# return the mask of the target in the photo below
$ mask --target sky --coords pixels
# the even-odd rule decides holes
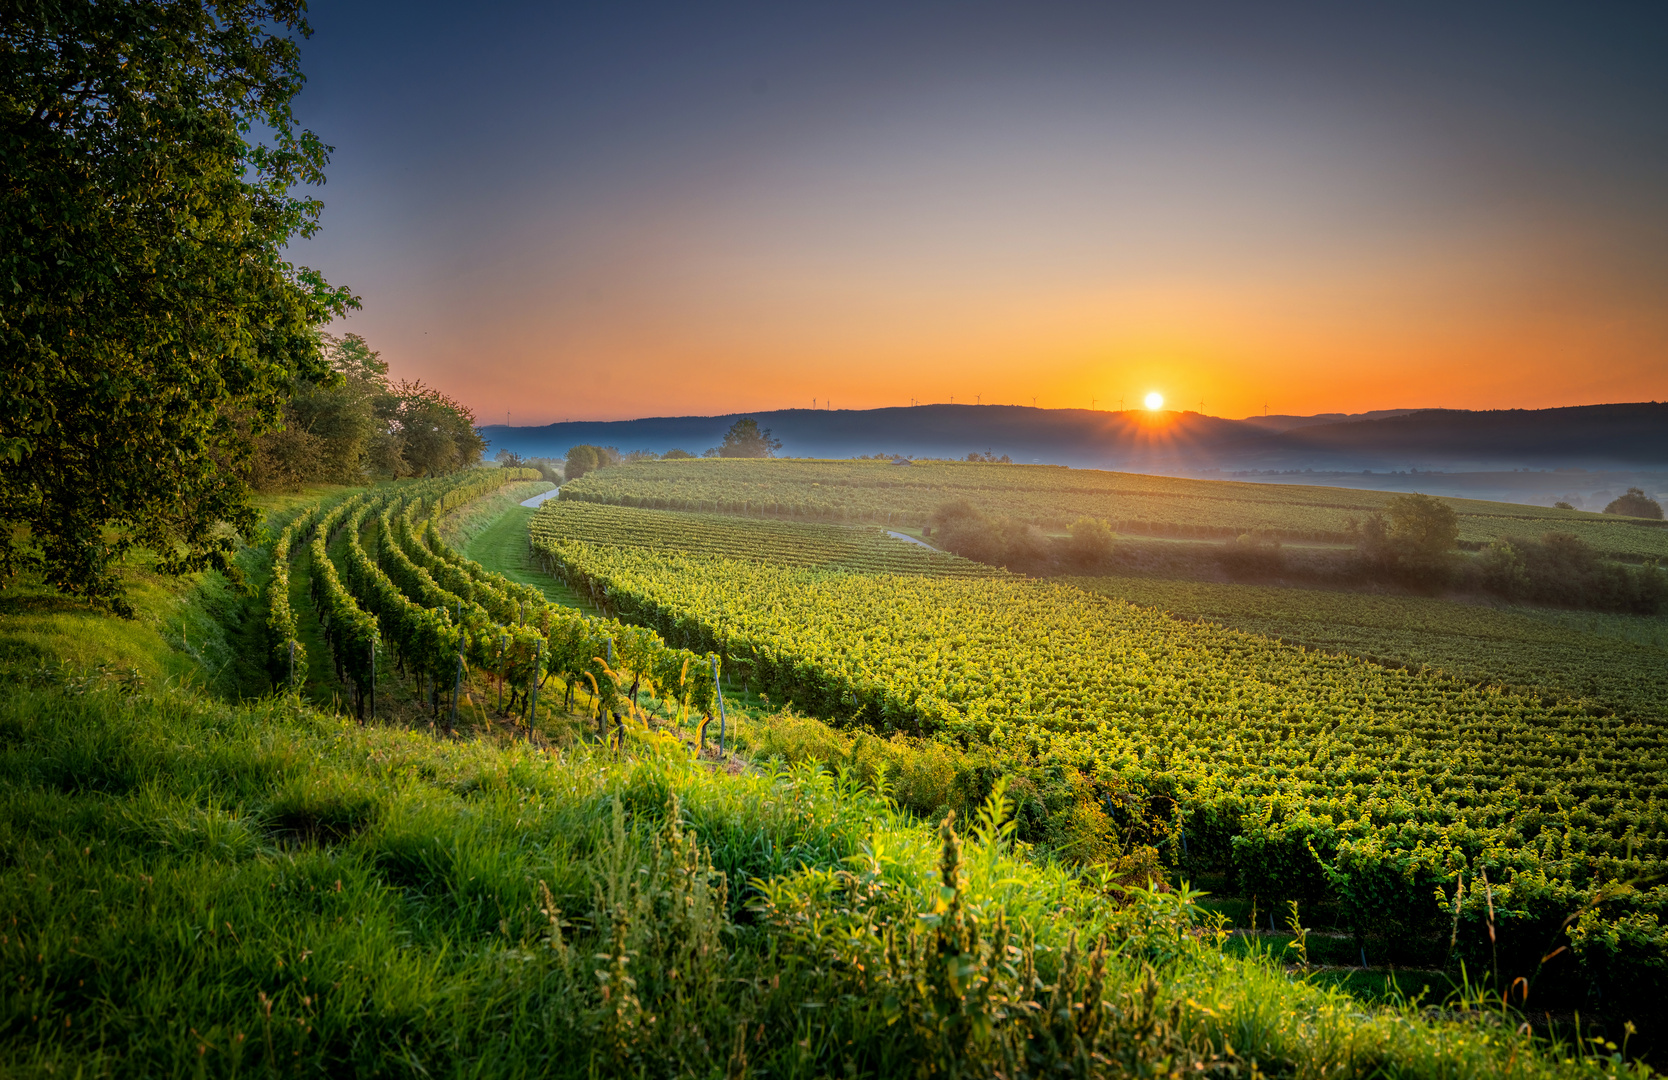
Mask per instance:
[[[1414,407],[1517,408],[1668,399],[1668,6],[1509,3],[841,3],[381,3],[317,0],[296,118],[334,147],[320,232],[290,254],[361,296],[364,308],[331,329],[363,335],[401,378],[419,378],[473,407],[480,422],[524,424],[803,407],[863,408],[949,401],[1117,409],[1161,392],[1168,406],[1233,417]]]

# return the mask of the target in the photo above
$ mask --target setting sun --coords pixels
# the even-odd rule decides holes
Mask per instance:
[[[1144,399],[1145,407],[1149,410],[1155,411],[1161,409],[1164,403],[1164,396],[1160,393],[1155,391],[1147,394]]]

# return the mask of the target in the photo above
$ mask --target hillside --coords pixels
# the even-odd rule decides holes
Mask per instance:
[[[1668,469],[1668,403],[1653,402],[1534,410],[1469,411],[1429,409],[1399,415],[1365,414],[1338,422],[1307,423],[1332,417],[1229,420],[1194,413],[1032,408],[1012,405],[932,405],[864,410],[778,410],[749,413],[782,440],[784,456],[839,458],[881,452],[922,457],[957,457],[987,449],[1019,461],[1144,471],[1217,469],[1342,470],[1585,468]],[[698,453],[717,444],[739,414],[705,417],[666,417],[604,422],[566,422],[537,427],[483,427],[492,444],[528,456],[561,456],[572,445],[587,443],[663,453],[675,447]]]
[[[1586,663],[1570,649],[1576,640],[1482,619],[1467,625],[1457,607],[1354,603],[1355,612],[1310,609],[1317,623],[1357,622],[1356,649],[1316,651],[1106,598],[1102,588],[1020,577],[931,576],[805,563],[796,553],[828,526],[730,519],[736,542],[666,547],[635,542],[638,532],[666,530],[667,511],[615,510],[612,537],[598,534],[591,507],[561,500],[538,510],[532,540],[566,581],[619,615],[696,648],[711,648],[753,688],[847,729],[925,736],[966,753],[965,769],[1011,777],[1021,838],[1091,864],[1119,867],[1145,844],[1153,859],[1265,910],[1296,901],[1368,955],[1418,967],[1456,958],[1528,981],[1548,1002],[1609,999],[1652,984],[1668,943],[1655,929],[1668,895],[1653,885],[1667,856],[1658,801],[1668,795],[1668,750],[1656,705],[1658,648],[1625,657],[1599,641]],[[1491,634],[1507,655],[1548,648],[1562,669],[1546,679],[1535,663],[1511,665],[1481,649]],[[1422,669],[1408,648],[1409,629],[1465,677]],[[1363,661],[1361,641],[1387,640],[1412,663]],[[1604,684],[1604,701],[1573,697],[1583,668]],[[1654,1029],[1663,1019],[1641,1001],[1624,1007]],[[1567,943],[1573,963],[1547,965],[1550,942]],[[708,537],[723,519],[690,516],[689,529]],[[1599,942],[1628,939],[1625,955]],[[1542,826],[1558,821],[1556,844]]]
[[[1016,844],[1022,800],[986,772],[940,828],[904,808],[949,747],[891,740],[897,779],[823,767],[851,737],[761,699],[726,670],[731,750],[693,754],[702,734],[678,712],[721,688],[698,678],[708,660],[606,616],[587,618],[452,552],[439,531],[470,530],[489,547],[509,497],[495,471],[293,501],[273,516],[275,545],[244,552],[263,596],[239,598],[208,578],[148,581],[144,631],[61,604],[24,581],[4,609],[10,648],[0,678],[0,906],[11,918],[0,937],[0,1071],[17,1075],[758,1075],[1169,1076],[1312,1075],[1440,1077],[1644,1075],[1609,1052],[1536,1038],[1475,991],[1446,992],[1446,1012],[1426,1016],[1388,978],[1337,966],[1354,948],[1291,922],[1281,935],[1238,928],[1194,891]],[[925,551],[819,526],[698,518],[683,539],[669,513],[646,532],[610,512],[579,524],[594,546],[620,525],[645,557],[794,557],[801,573],[968,587],[999,579]],[[300,665],[336,679],[337,696],[320,708],[296,692],[245,698],[255,688],[214,675],[234,640],[283,687],[301,624],[313,625]],[[450,722],[435,693],[461,673]],[[62,609],[46,623],[14,624],[42,606]],[[203,617],[214,625],[216,649],[198,649]],[[548,691],[515,704],[545,671]],[[824,553],[806,563],[799,531]],[[765,756],[793,746],[797,767]]]

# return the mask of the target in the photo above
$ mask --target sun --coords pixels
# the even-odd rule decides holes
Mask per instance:
[[[1160,393],[1155,391],[1147,394],[1144,399],[1145,407],[1149,410],[1156,411],[1161,409],[1164,404],[1164,396]]]

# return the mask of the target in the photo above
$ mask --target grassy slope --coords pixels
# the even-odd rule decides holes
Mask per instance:
[[[483,528],[462,548],[462,554],[518,583],[541,589],[550,602],[575,608],[589,615],[600,614],[588,601],[563,583],[537,567],[527,550],[527,526],[536,511],[516,505],[505,508],[501,516]]]
[[[1668,619],[1482,607],[1429,598],[1363,595],[1304,589],[1125,577],[1068,578],[1089,590],[1281,640],[1403,666],[1434,669],[1466,680],[1594,700],[1625,715],[1668,720]]]
[[[241,707],[105,689],[83,694],[17,690],[0,703],[0,909],[12,916],[0,939],[0,1067],[14,1074],[79,1069],[86,1075],[232,1075],[240,1071],[505,1075],[611,1073],[611,1049],[701,1076],[722,1073],[737,1018],[754,1030],[749,1059],[774,1075],[822,1075],[849,1062],[862,1075],[895,1075],[933,1049],[890,1025],[867,978],[841,977],[771,947],[776,933],[732,905],[738,924],[711,915],[713,948],[701,954],[665,927],[677,919],[650,904],[624,932],[643,962],[635,969],[639,1004],[665,1021],[621,1032],[597,988],[615,969],[607,895],[634,880],[656,890],[680,881],[654,850],[675,793],[682,820],[738,889],[747,878],[770,879],[778,911],[822,911],[818,921],[843,924],[827,872],[866,846],[878,897],[867,917],[926,944],[931,934],[911,912],[933,908],[935,847],[928,832],[811,773],[719,777],[640,748],[636,764],[361,727],[279,702]],[[1107,926],[1123,944],[1104,975],[1113,1001],[1157,964],[1156,1017],[1183,1039],[1208,1039],[1272,1070],[1324,1075],[1542,1075],[1561,1072],[1491,1025],[1412,1022],[1288,980],[1269,964],[1234,961],[1173,932],[1175,902],[1162,896],[1114,912],[1057,873],[970,843],[964,901],[1026,921],[1050,951],[1075,927]],[[568,949],[555,951],[538,897],[542,880],[562,912]],[[804,1001],[846,1002],[837,1009],[807,1013]],[[664,977],[679,964],[692,995]],[[1039,954],[1048,979],[1058,953]]]
[[[555,485],[545,481],[525,481],[506,486],[497,493],[468,503],[445,515],[437,525],[445,541],[460,550],[484,530],[496,523],[506,511],[516,508],[524,500],[551,490]]]
[[[237,558],[246,578],[247,593],[214,572],[177,579],[154,572],[155,558],[143,550],[130,555],[123,576],[136,616],[133,620],[115,620],[82,603],[62,596],[30,574],[10,580],[0,592],[0,668],[41,674],[42,665],[83,673],[101,667],[108,672],[125,672],[146,682],[188,683],[210,687],[221,696],[259,695],[267,690],[268,680],[263,668],[264,642],[257,641],[259,618],[251,619],[250,599],[264,584],[270,568],[266,549],[251,546]],[[268,512],[268,528],[280,527],[300,506],[318,499],[335,497],[347,489],[318,485],[296,493],[263,496],[259,504]]]
[[[7,684],[0,712],[0,1071],[15,1075],[226,1075],[279,1072],[517,1075],[632,1071],[633,1059],[691,1075],[735,1074],[734,1023],[746,1019],[748,1063],[772,1075],[894,1075],[934,1060],[943,1036],[920,1029],[936,998],[913,999],[900,1025],[888,1018],[885,980],[811,959],[860,944],[882,926],[921,948],[920,986],[939,986],[931,926],[914,915],[939,903],[932,835],[863,795],[806,772],[717,776],[643,742],[624,760],[580,750],[565,755],[353,724],[283,700],[228,706],[200,693],[53,679],[41,687]],[[1051,867],[1003,855],[995,842],[967,844],[961,901],[990,918],[998,907],[1036,929],[1042,975],[1050,980],[1067,933],[1106,925],[1118,946],[1104,973],[1118,1052],[1153,1063],[1204,1043],[1279,1074],[1446,1076],[1600,1074],[1599,1063],[1565,1066],[1488,1020],[1430,1023],[1291,981],[1274,965],[1225,959],[1207,937],[1175,936],[1186,910],[1162,895],[1114,910]],[[152,672],[189,669],[159,632],[83,613],[37,644],[48,659],[131,660]],[[685,822],[733,884],[734,927],[718,916],[678,921],[655,894],[713,898],[655,854],[673,792]],[[740,904],[747,878],[768,879],[778,921],[763,922]],[[567,948],[553,949],[536,896],[545,881],[561,909]],[[636,973],[635,1011],[599,989],[620,971]],[[156,605],[192,603],[187,585],[158,581]],[[639,916],[609,919],[611,896]],[[829,873],[860,852],[849,880]],[[610,941],[638,954],[633,967]]]

